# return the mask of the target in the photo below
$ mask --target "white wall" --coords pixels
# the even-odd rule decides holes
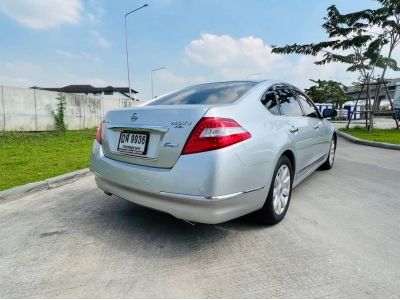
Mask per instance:
[[[54,129],[54,119],[50,112],[56,109],[59,93],[50,91],[10,87],[0,86],[0,131],[41,131]],[[117,99],[108,97],[68,94],[64,94],[66,102],[65,121],[68,129],[75,129],[92,128],[97,126],[106,112],[110,110],[134,106],[140,103],[136,101],[130,101],[126,99]]]

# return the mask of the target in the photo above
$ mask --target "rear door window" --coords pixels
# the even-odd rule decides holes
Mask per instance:
[[[161,105],[170,105],[193,104],[228,104],[236,101],[254,86],[258,83],[257,82],[247,81],[238,81],[236,82],[228,82],[214,83],[198,85],[186,88],[161,97],[147,104],[148,106]]]
[[[276,94],[279,102],[281,114],[283,115],[290,116],[303,116],[303,113],[299,103],[289,87],[279,87],[275,89]]]
[[[277,100],[273,88],[269,88],[271,89],[268,89],[261,99],[261,102],[268,111],[275,115],[279,115],[279,108]]]

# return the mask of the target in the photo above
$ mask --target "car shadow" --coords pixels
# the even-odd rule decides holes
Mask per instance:
[[[213,247],[217,244],[222,243],[227,243],[228,240],[246,231],[261,230],[269,229],[268,227],[257,223],[251,215],[242,217],[231,221],[215,225],[201,224],[197,223],[193,225],[182,220],[177,219],[171,215],[144,207],[135,204],[117,197],[101,196],[94,200],[99,201],[95,209],[90,212],[90,217],[85,219],[76,220],[76,215],[75,220],[80,223],[80,232],[90,236],[92,240],[104,243],[113,248],[117,247],[121,250],[131,251],[135,249],[137,254],[142,254],[146,257],[150,252],[155,253],[162,251],[164,256],[181,256],[206,248]]]

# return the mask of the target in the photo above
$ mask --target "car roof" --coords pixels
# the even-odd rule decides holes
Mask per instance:
[[[191,87],[198,86],[211,84],[222,83],[220,84],[227,83],[233,83],[248,82],[253,83],[266,85],[271,84],[269,85],[280,84],[285,84],[292,85],[290,84],[282,81],[271,79],[264,79],[260,80],[236,80],[222,81],[204,82],[206,83],[197,84],[189,86],[187,87]]]
[[[302,91],[302,89],[294,85],[293,84],[278,80],[272,79],[267,79],[263,80],[255,81],[253,82],[258,82],[257,86],[262,85],[266,87],[274,85],[287,85],[299,90]]]
[[[228,83],[226,84],[233,83],[248,82],[255,83],[255,85],[249,90],[252,90],[257,87],[263,88],[261,87],[267,88],[273,85],[278,85],[276,84],[283,85],[287,85],[295,87],[297,89],[302,90],[291,84],[279,80],[269,79],[262,79],[260,80],[240,80],[220,81],[209,82],[198,84],[197,84],[185,87],[185,88],[189,88],[199,86],[211,84],[222,83]],[[178,89],[165,94],[160,96],[159,98],[151,99],[151,100],[146,103],[149,104],[154,101],[155,101],[161,97],[166,96],[180,90],[181,89]]]

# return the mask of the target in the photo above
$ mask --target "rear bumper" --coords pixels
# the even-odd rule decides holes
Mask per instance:
[[[210,224],[215,224],[224,222],[233,219],[251,212],[259,208],[259,203],[262,196],[262,188],[250,191],[246,191],[237,195],[236,194],[220,196],[220,198],[214,199],[207,199],[200,196],[196,196],[180,194],[164,193],[158,193],[158,194],[141,191],[112,182],[96,174],[95,180],[99,188],[105,191],[137,204],[170,214],[180,219],[196,222]]]
[[[113,160],[104,156],[101,147],[95,140],[91,160],[91,169],[94,173],[98,187],[104,191],[140,205],[168,213],[180,219],[202,223],[214,224],[230,220],[256,210],[262,207],[267,193],[265,182],[257,181],[257,176],[252,180],[243,180],[255,169],[244,166],[232,151],[224,153],[223,157],[230,160],[229,167],[242,172],[234,172],[226,168],[221,168],[221,158],[216,164],[212,152],[201,156],[188,155],[179,160],[173,169],[162,169],[143,167]]]

